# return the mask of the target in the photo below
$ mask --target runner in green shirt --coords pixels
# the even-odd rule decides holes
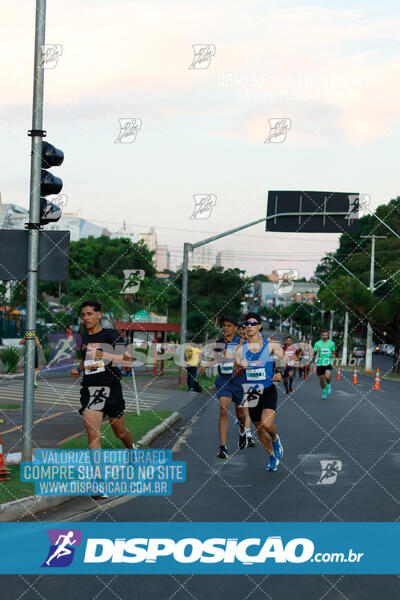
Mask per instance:
[[[316,353],[317,361],[317,374],[320,379],[320,384],[322,391],[322,399],[327,399],[327,394],[331,394],[331,382],[332,360],[335,356],[335,345],[333,341],[329,339],[329,332],[326,330],[322,330],[321,335],[321,339],[314,344],[314,352]]]

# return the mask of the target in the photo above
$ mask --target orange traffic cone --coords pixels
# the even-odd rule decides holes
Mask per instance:
[[[336,380],[340,381],[341,379],[341,369],[339,364],[338,366],[337,374],[336,376]]]
[[[313,366],[313,374],[316,374],[316,364],[314,361]]]
[[[3,452],[2,447],[1,435],[0,437],[0,481],[3,481],[10,480],[9,474],[9,470],[5,467]]]
[[[355,365],[354,368],[352,382],[353,386],[355,384],[358,384],[358,380],[357,369]]]
[[[375,377],[374,381],[373,390],[381,391],[380,376],[380,372],[379,368],[377,368]]]

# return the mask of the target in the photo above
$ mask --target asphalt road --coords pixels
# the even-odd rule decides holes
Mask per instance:
[[[79,515],[79,500],[73,515],[67,505],[37,516],[32,520],[60,521],[64,519],[82,521],[385,521],[399,520],[400,414],[398,407],[400,387],[397,382],[383,381],[382,392],[372,391],[372,378],[361,377],[358,386],[351,385],[351,373],[345,373],[341,382],[333,381],[333,393],[326,401],[321,401],[318,380],[315,375],[305,382],[295,378],[295,392],[287,399],[280,388],[277,424],[286,451],[277,472],[265,472],[266,456],[261,446],[241,451],[237,449],[237,428],[231,415],[228,442],[231,455],[227,462],[216,458],[218,409],[216,399],[206,394],[193,396],[193,400],[182,412],[184,419],[176,430],[157,440],[157,447],[175,447],[175,459],[186,461],[188,475],[186,484],[175,484],[172,497],[138,497],[103,509],[99,501],[86,516]],[[154,597],[164,600],[202,600],[226,597],[234,600],[260,598],[298,600],[370,600],[380,597],[390,600],[400,597],[400,578],[392,576],[199,576],[169,576],[104,576],[66,577],[2,576],[0,583],[7,599],[49,597],[88,600],[115,598],[130,600]],[[336,465],[332,477],[322,471],[321,460]],[[19,596],[28,585],[33,585],[26,595]]]

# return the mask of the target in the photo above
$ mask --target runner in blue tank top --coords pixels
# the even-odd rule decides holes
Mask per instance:
[[[215,381],[216,389],[216,395],[219,401],[220,409],[218,428],[220,440],[220,444],[217,455],[218,458],[224,459],[228,459],[228,449],[226,444],[228,427],[228,415],[231,402],[234,401],[239,429],[239,449],[244,449],[247,447],[254,447],[256,444],[251,434],[249,413],[246,407],[240,405],[243,397],[242,386],[242,377],[234,374],[234,352],[241,339],[237,334],[237,320],[232,315],[227,315],[221,319],[223,338],[217,341],[214,351],[214,360],[200,367],[200,372],[203,372],[206,367],[218,364],[218,376]]]
[[[248,314],[246,319],[247,339],[242,345],[237,347],[235,351],[235,362],[243,371],[243,404],[249,408],[250,417],[257,429],[259,439],[269,455],[269,460],[266,470],[275,471],[283,454],[283,448],[274,422],[277,408],[277,393],[275,383],[281,382],[282,375],[279,371],[274,374],[274,356],[285,365],[287,359],[279,343],[265,338],[261,334],[262,326],[259,314],[253,312]]]

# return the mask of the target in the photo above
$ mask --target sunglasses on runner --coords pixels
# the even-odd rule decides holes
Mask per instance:
[[[247,326],[254,326],[260,324],[256,321],[248,321],[244,323],[246,327]]]

